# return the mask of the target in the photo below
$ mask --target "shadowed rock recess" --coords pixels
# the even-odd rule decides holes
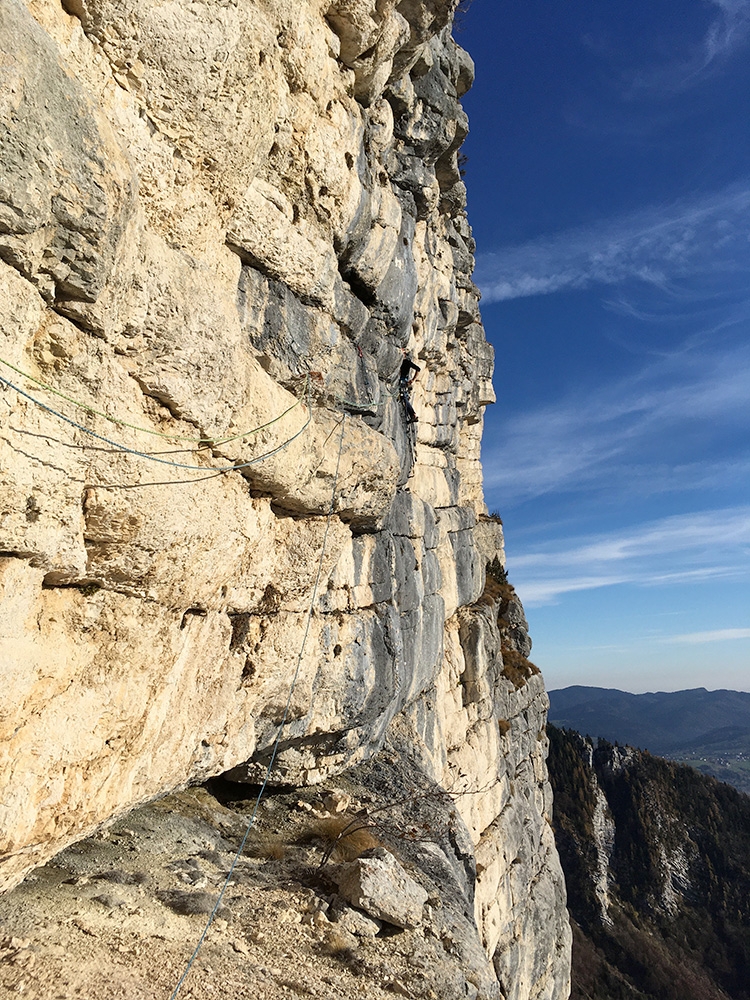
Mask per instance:
[[[432,933],[453,970],[448,996],[563,999],[569,992],[569,932],[562,879],[550,826],[545,694],[541,677],[526,658],[530,648],[523,611],[504,578],[502,526],[485,512],[480,459],[483,407],[492,401],[493,354],[482,329],[458,150],[468,129],[459,101],[472,82],[472,62],[451,37],[453,0],[2,0],[0,15],[0,669],[0,886],[7,891],[54,856],[160,797],[224,774],[240,788],[260,781],[298,669],[272,779],[275,788],[350,787],[386,814],[389,789],[399,789],[397,836],[379,837],[371,867],[402,872],[411,907],[382,942]],[[402,346],[422,369],[411,394],[420,421],[408,425],[397,387]],[[379,928],[390,901],[374,916],[349,905],[350,926]],[[409,799],[432,802],[419,834],[409,833]],[[418,922],[424,896],[451,919]],[[22,940],[13,936],[0,958],[22,953]]]

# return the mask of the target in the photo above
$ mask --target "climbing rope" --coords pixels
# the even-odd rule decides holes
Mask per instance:
[[[302,641],[284,709],[262,784],[256,798],[253,810],[242,840],[236,852],[217,899],[204,927],[200,937],[183,973],[170,996],[170,1000],[175,1000],[195,961],[218,911],[233,874],[234,870],[240,859],[251,830],[254,826],[259,808],[271,775],[289,713],[292,699],[299,675],[303,657],[308,638],[322,572],[330,526],[334,513],[341,458],[343,450],[345,415],[344,413],[340,423],[341,429],[330,503],[327,515],[321,550]]]
[[[90,414],[99,416],[119,426],[164,439],[191,443],[201,447],[214,447],[229,443],[239,439],[253,435],[271,426],[282,419],[300,404],[300,399],[280,414],[269,421],[250,430],[217,440],[209,438],[197,438],[181,435],[177,435],[143,427],[126,421],[106,413],[63,393],[59,390],[17,367],[6,360],[0,357],[0,363],[40,387]],[[1,380],[12,386],[12,384],[0,376]]]
[[[95,439],[104,443],[116,450],[175,468],[203,472],[208,471],[206,466],[177,462],[159,457],[159,455],[130,448],[92,430],[37,399],[0,374],[0,382],[12,389],[20,396],[27,399],[43,410]],[[265,460],[280,452],[301,435],[310,423],[312,418],[312,410],[308,400],[307,420],[297,432],[277,447],[270,451],[245,462],[213,469],[211,475],[241,470]],[[294,405],[291,409],[298,404],[299,400]]]
[[[0,375],[1,382],[49,413],[118,450],[178,468],[194,471],[203,471],[205,467],[169,461],[156,456],[217,447],[249,437],[269,428],[284,418],[301,403],[299,398],[287,409],[262,425],[219,439],[172,434],[135,424],[107,413],[64,393],[58,389],[0,357],[0,364],[47,391],[89,414],[100,417],[118,426],[166,440],[189,443],[195,447],[156,452],[145,452],[135,449],[131,449],[93,431],[45,404]],[[377,412],[377,404],[374,399],[370,376],[361,346],[356,345],[362,376],[367,392],[368,402],[364,403],[338,395],[332,396],[336,406],[356,413],[365,414]],[[260,462],[276,454],[276,449],[244,464],[219,469],[209,475],[220,474]],[[394,392],[386,388],[385,393],[395,400],[399,398],[399,391]],[[310,392],[312,372],[307,373],[308,397]],[[133,484],[113,485],[107,488],[130,488]],[[178,481],[180,482],[196,482],[208,477]],[[294,441],[293,436],[281,448]],[[135,485],[170,485],[170,483]]]

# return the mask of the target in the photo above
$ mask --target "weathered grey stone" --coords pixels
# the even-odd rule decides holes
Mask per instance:
[[[424,533],[424,527],[425,513],[428,508],[422,501],[405,492],[399,492],[395,497],[383,526],[393,534],[413,538],[421,538]]]
[[[476,549],[473,536],[473,531],[467,529],[448,533],[450,541],[454,554],[459,605],[472,604],[479,598],[484,584],[484,566]]]
[[[471,87],[473,83],[475,75],[475,68],[473,60],[468,52],[456,44],[455,46],[451,63],[453,70],[453,78],[458,98],[463,97]]]
[[[302,304],[287,285],[267,278],[254,268],[243,266],[238,289],[238,305],[241,323],[263,367],[280,381],[304,374],[308,368],[316,328],[320,318],[317,311]]]
[[[422,922],[424,905],[428,897],[427,892],[407,874],[403,867],[391,853],[381,848],[377,848],[345,867],[338,875],[339,894],[354,906],[375,918],[402,928],[415,928]]]
[[[359,937],[372,938],[376,936],[382,928],[382,921],[374,918],[354,907],[342,905],[339,909],[334,910],[331,916],[337,925],[350,933]]]
[[[396,587],[395,598],[397,605],[402,612],[414,611],[419,607],[424,596],[421,576],[418,572],[418,566],[414,546],[408,538],[396,537],[394,546],[395,558],[395,571]]]
[[[394,553],[394,540],[389,534],[378,533],[374,538],[367,536],[355,538],[353,542],[353,555],[355,567],[355,586],[367,586],[369,593],[361,601],[361,607],[390,601],[394,593],[394,577],[393,573]]]
[[[435,670],[443,656],[443,630],[441,626],[445,615],[445,603],[442,596],[438,594],[425,596],[419,608],[402,614],[400,618],[400,627],[402,640],[405,675],[403,696],[406,703],[412,700],[431,685]]]
[[[528,624],[522,604],[517,595],[513,594],[510,598],[502,603],[500,611],[500,622],[504,637],[509,645],[527,658],[532,648],[532,642],[528,632]]]
[[[46,299],[96,299],[113,268],[118,249],[134,207],[136,181],[129,163],[104,118],[92,103],[82,86],[63,71],[55,46],[19,0],[6,0],[0,9],[0,162],[0,257],[35,282]]]
[[[442,574],[440,568],[440,563],[435,553],[431,550],[425,549],[422,555],[422,559],[421,570],[424,582],[424,589],[426,595],[439,593],[442,583]]]

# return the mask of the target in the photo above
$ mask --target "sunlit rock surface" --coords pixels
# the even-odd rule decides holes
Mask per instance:
[[[263,770],[297,672],[273,780],[304,785],[319,783],[378,754],[388,731],[405,732],[424,772],[453,798],[471,843],[473,917],[499,997],[566,997],[569,939],[561,875],[549,828],[544,691],[540,676],[507,669],[530,649],[523,613],[485,588],[486,565],[503,561],[501,524],[485,515],[479,450],[484,406],[492,401],[493,353],[484,336],[471,274],[474,254],[457,154],[468,127],[458,99],[470,86],[474,67],[450,36],[453,5],[449,0],[281,0],[153,4],[150,0],[4,0],[0,12],[0,348],[0,569],[3,683],[0,687],[0,878],[7,889],[63,848],[146,801],[224,771],[253,782]],[[408,425],[397,389],[403,347],[422,369],[411,394],[420,422]]]

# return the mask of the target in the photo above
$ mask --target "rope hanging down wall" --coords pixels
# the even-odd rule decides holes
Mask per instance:
[[[230,883],[234,870],[242,854],[249,835],[255,823],[259,807],[271,775],[281,740],[287,721],[292,699],[299,675],[303,657],[309,634],[315,604],[320,583],[326,550],[330,525],[334,514],[341,458],[343,450],[344,430],[346,415],[341,418],[341,429],[330,503],[327,514],[322,546],[302,640],[283,713],[273,745],[271,754],[253,810],[242,840],[238,848],[214,906],[207,920],[200,937],[183,973],[170,996],[170,1000],[175,1000],[193,965],[204,942],[209,929],[220,907],[225,893]]]

